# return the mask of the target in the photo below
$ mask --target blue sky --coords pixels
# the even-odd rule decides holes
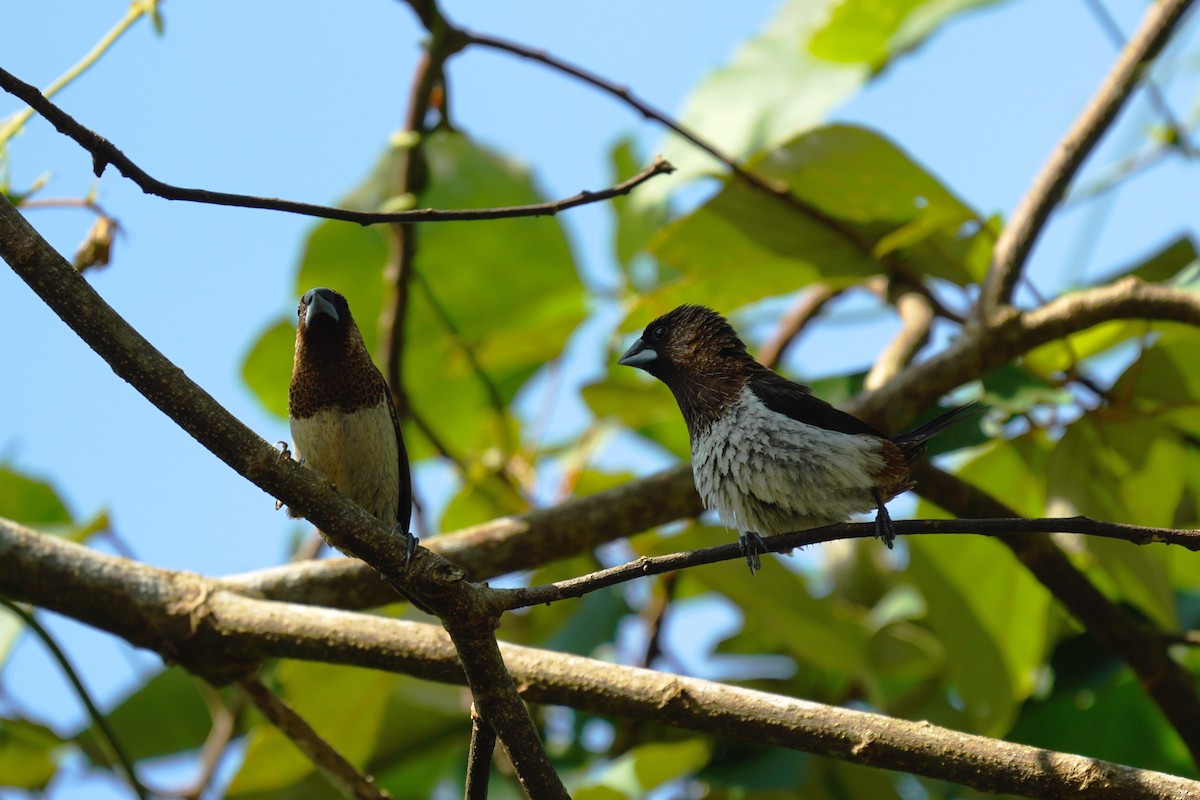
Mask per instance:
[[[167,3],[163,38],[142,22],[57,101],[80,121],[109,138],[153,175],[177,184],[330,203],[362,178],[403,116],[422,33],[402,2],[296,5],[275,0],[240,4]],[[0,270],[0,355],[7,386],[0,394],[0,462],[53,480],[79,517],[109,508],[116,531],[148,564],[220,575],[278,563],[300,526],[273,510],[273,501],[210,455],[121,381],[8,270]],[[1008,214],[1117,54],[1081,0],[1015,1],[961,17],[831,116],[881,129],[980,211]],[[261,329],[294,308],[293,271],[309,220],[292,215],[168,202],[147,196],[110,169],[99,185],[99,202],[124,225],[111,268],[89,274],[100,294],[203,387],[268,441],[287,438],[286,423],[267,415],[240,382],[240,362]],[[546,49],[627,86],[665,111],[678,112],[690,88],[769,19],[777,3],[619,2],[605,3],[446,3],[448,16],[466,27]],[[608,148],[621,135],[634,134],[648,159],[663,133],[611,98],[536,66],[495,53],[471,51],[453,60],[450,74],[454,121],[459,127],[530,166],[550,198],[609,184]],[[1120,266],[1195,226],[1200,190],[1194,170],[1177,157],[1139,177],[1109,199],[1059,215],[1036,252],[1031,274],[1046,293]],[[43,86],[80,57],[123,14],[125,3],[42,0],[9,9],[1,66],[27,81]],[[80,196],[92,185],[89,157],[37,117],[11,148],[12,185],[18,189],[51,170],[45,197]],[[98,698],[110,701],[158,662],[67,620],[47,617]],[[82,717],[77,702],[39,645],[26,637],[2,675],[6,694],[20,697],[23,710],[66,731]],[[868,360],[890,328],[882,319],[874,336],[844,342],[836,325],[805,340],[797,354],[808,374],[830,373]],[[595,275],[611,270],[608,209],[597,204],[563,216],[578,256]],[[1090,175],[1142,146],[1155,116],[1142,96],[1090,161]],[[69,258],[92,220],[81,210],[30,210],[29,220]],[[1176,115],[1186,119],[1197,110],[1194,71],[1169,92]],[[1146,6],[1139,0],[1109,0],[1108,6],[1128,34]],[[95,796],[96,785],[80,782],[62,786],[58,797]],[[1193,19],[1180,52],[1196,52],[1198,26]],[[0,117],[19,107],[0,95]]]

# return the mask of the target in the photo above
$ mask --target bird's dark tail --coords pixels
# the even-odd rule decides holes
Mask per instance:
[[[977,401],[953,409],[923,424],[911,431],[896,436],[892,440],[909,457],[910,461],[914,461],[921,457],[929,440],[946,429],[970,417],[983,412],[987,407]]]

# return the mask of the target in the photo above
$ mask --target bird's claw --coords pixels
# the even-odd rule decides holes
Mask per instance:
[[[875,537],[881,539],[889,550],[893,548],[896,535],[895,526],[885,506],[881,502],[878,507],[877,515],[875,521]]]
[[[276,446],[280,448],[280,451],[278,455],[278,461],[281,461],[292,458],[292,454],[286,441],[281,440],[276,442]]]
[[[753,576],[761,568],[761,553],[769,552],[763,539],[757,532],[748,531],[741,534],[738,539],[739,548]]]
[[[406,529],[398,523],[393,531],[405,540],[405,568],[408,569],[419,544],[419,538]]]

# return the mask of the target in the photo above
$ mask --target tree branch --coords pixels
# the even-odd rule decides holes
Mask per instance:
[[[261,713],[303,753],[341,793],[363,800],[390,800],[390,794],[377,786],[373,777],[361,772],[330,745],[282,698],[271,691],[255,676],[247,676],[238,682],[244,693]]]
[[[934,311],[925,294],[905,284],[898,287],[898,295],[894,301],[901,323],[901,329],[892,340],[880,353],[864,381],[864,387],[868,390],[878,389],[886,384],[916,357],[921,348],[927,343],[934,318]]]
[[[472,729],[468,753],[467,774],[464,792],[465,800],[487,800],[493,755],[496,742],[496,735],[486,720],[481,717],[473,705],[471,711]]]
[[[591,712],[670,725],[698,732],[794,749],[874,767],[899,770],[981,789],[1039,798],[1174,799],[1200,795],[1200,782],[1097,760],[961,733],[924,722],[915,722],[663,673],[507,644],[501,646],[505,660],[529,701],[567,706]],[[152,568],[0,520],[0,559],[12,568],[0,572],[0,590],[164,653],[178,653],[189,668],[199,666],[211,674],[274,657],[305,659],[400,672],[439,682],[461,684],[465,680],[449,636],[435,626],[378,616],[267,601],[228,591],[201,576]]]
[[[787,350],[801,333],[821,312],[828,303],[840,295],[843,290],[821,283],[807,288],[780,321],[774,332],[759,350],[758,359],[765,366],[775,368],[783,358]]]
[[[119,316],[65,260],[47,244],[8,201],[0,197],[0,254],[14,270],[57,314],[123,378],[210,451],[243,476],[315,524],[338,548],[362,557],[405,594],[410,593],[441,619],[457,643],[473,695],[504,745],[526,790],[536,797],[566,797],[566,793],[541,744],[540,737],[504,667],[491,628],[498,611],[491,605],[489,590],[469,583],[460,569],[426,549],[418,549],[410,569],[402,541],[386,525],[337,492],[321,477],[290,459],[281,459],[278,452],[225,410]],[[204,595],[195,598],[197,608],[203,605]]]
[[[1014,537],[1030,534],[1075,533],[1122,540],[1141,545],[1152,543],[1179,544],[1192,551],[1200,551],[1200,530],[1185,530],[1154,528],[1099,521],[1082,516],[1067,518],[1010,518],[899,520],[894,522],[897,535],[919,535],[974,534],[987,536]],[[639,578],[725,561],[743,560],[745,556],[737,543],[729,543],[695,550],[639,559],[582,576],[539,586],[497,590],[502,606],[508,610],[547,604],[563,599],[580,597],[591,592]],[[797,548],[838,540],[875,537],[875,523],[839,523],[823,527],[766,537],[764,543],[768,552],[787,553]]]
[[[968,326],[945,350],[902,371],[886,387],[860,395],[845,409],[885,430],[894,430],[957,386],[980,377],[1039,346],[1111,320],[1138,319],[1175,321],[1200,326],[1200,294],[1147,283],[1129,275],[1110,284],[1064,295],[1039,308],[1022,312],[1009,308],[994,315],[985,328]]]
[[[1040,233],[1081,165],[1113,122],[1138,83],[1143,72],[1168,42],[1182,18],[1192,5],[1192,0],[1160,0],[1149,6],[1140,28],[1130,40],[1095,95],[1051,154],[1001,233],[994,250],[992,264],[976,307],[976,315],[982,320],[996,312],[1001,305],[1009,303],[1024,266]]]
[[[320,218],[347,221],[363,225],[383,223],[439,222],[545,216],[556,214],[574,207],[602,201],[625,194],[655,176],[672,172],[674,167],[660,157],[640,173],[615,186],[599,191],[583,191],[571,197],[550,202],[520,206],[463,210],[420,209],[386,213],[364,212],[280,199],[181,187],[158,180],[141,168],[112,143],[81,124],[45,97],[33,86],[0,69],[0,87],[30,105],[60,132],[75,141],[92,155],[94,173],[99,178],[110,164],[145,192],[169,200],[278,211]]]
[[[479,581],[576,555],[603,543],[627,537],[676,520],[695,516],[703,510],[688,466],[682,466],[554,507],[533,510],[521,515],[504,517],[457,532],[442,535],[421,544],[463,569],[470,580]],[[391,589],[373,577],[373,570],[359,560],[342,558],[273,567],[226,577],[221,582],[255,595],[280,601],[352,609],[367,608],[397,601]]]

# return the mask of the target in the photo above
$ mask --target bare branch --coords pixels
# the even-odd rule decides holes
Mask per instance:
[[[504,659],[528,700],[630,719],[643,720],[734,739],[789,748],[874,767],[899,770],[990,791],[1040,798],[1170,799],[1200,795],[1200,782],[1097,760],[962,733],[924,722],[915,722],[664,673],[513,645],[502,645]],[[185,664],[214,672],[272,657],[295,658],[394,671],[444,683],[465,682],[451,639],[439,627],[378,616],[273,602],[227,591],[199,576],[148,567],[0,520],[0,559],[12,568],[0,572],[0,590],[111,632],[159,652],[181,654]]]
[[[660,157],[640,173],[615,186],[600,191],[584,191],[571,197],[550,202],[520,206],[464,210],[419,209],[387,213],[363,212],[287,200],[175,186],[156,179],[140,167],[112,143],[81,124],[31,86],[0,68],[0,88],[24,101],[50,122],[57,130],[75,141],[92,155],[94,172],[98,178],[110,164],[145,192],[169,200],[278,211],[320,218],[347,221],[363,225],[386,223],[437,222],[548,216],[576,207],[623,195],[655,176],[672,172],[674,167]]]
[[[283,699],[263,685],[257,677],[249,676],[239,682],[240,687],[261,713],[302,752],[339,791],[360,800],[390,800],[390,794],[376,785],[374,778],[361,772],[330,745]]]
[[[1095,95],[1051,154],[1001,233],[994,251],[992,265],[983,287],[976,311],[979,319],[986,319],[1010,301],[1025,264],[1052,211],[1056,207],[1081,165],[1113,122],[1138,83],[1144,71],[1168,42],[1194,0],[1162,0],[1149,5],[1141,26],[1129,42]]]

